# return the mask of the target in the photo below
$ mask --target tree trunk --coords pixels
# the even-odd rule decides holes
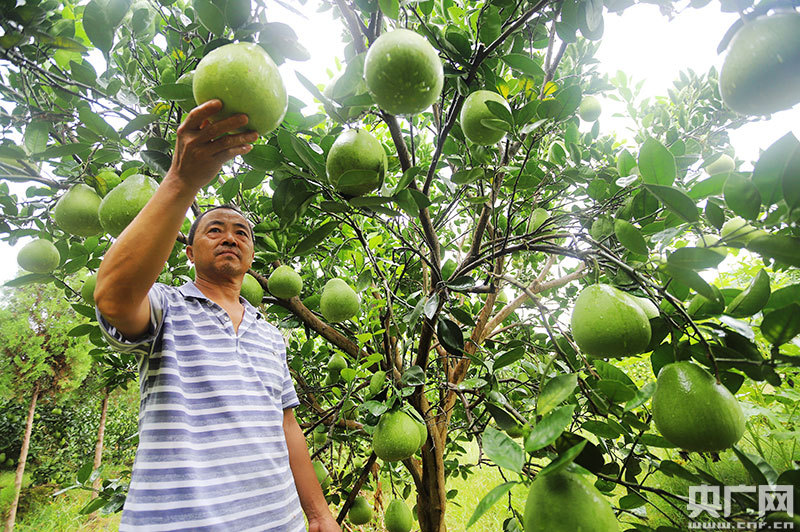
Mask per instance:
[[[8,515],[5,526],[5,532],[12,532],[14,527],[17,509],[22,485],[25,466],[27,458],[34,415],[40,388],[38,381],[34,389],[32,398],[30,403],[25,432],[16,473],[14,486],[15,492],[14,498],[9,509]]]
[[[420,527],[421,532],[446,532],[445,514],[446,504],[445,468],[443,458],[445,442],[445,438],[438,428],[429,431],[429,439],[422,448],[422,485],[417,494],[417,508]]]
[[[104,393],[101,416],[98,431],[93,466],[93,470],[97,470],[101,466],[102,458],[104,435],[110,393],[107,387],[104,389]],[[102,480],[99,476],[93,483],[93,487],[95,490],[99,490],[102,484]],[[92,498],[96,498],[98,495],[97,491],[92,491]]]

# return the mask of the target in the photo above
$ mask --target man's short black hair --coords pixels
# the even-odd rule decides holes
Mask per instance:
[[[239,208],[232,204],[223,204],[225,205],[216,206],[208,209],[199,214],[192,224],[189,231],[187,238],[188,245],[193,245],[193,242],[196,230],[200,222],[205,215],[216,210],[225,209],[232,210],[238,213],[247,221],[247,225],[251,236],[251,240],[254,240],[253,230],[251,225],[244,213]]]

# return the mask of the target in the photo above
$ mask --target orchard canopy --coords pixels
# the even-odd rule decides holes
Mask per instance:
[[[447,485],[478,470],[463,452],[477,446],[481,468],[498,468],[505,482],[480,487],[482,501],[469,509],[474,530],[487,510],[504,512],[503,530],[575,530],[582,518],[599,530],[683,530],[692,519],[711,519],[710,513],[689,517],[687,486],[727,484],[709,469],[714,459],[733,460],[749,474],[742,484],[800,486],[794,388],[800,357],[800,142],[789,132],[750,162],[735,157],[728,131],[800,102],[800,24],[795,2],[714,1],[714,7],[741,15],[720,41],[720,52],[728,54],[722,72],[683,72],[662,97],[643,100],[629,74],[600,75],[595,58],[608,17],[624,14],[634,0],[285,0],[0,0],[0,236],[11,244],[26,236],[42,243],[19,262],[28,269],[6,286],[53,282],[80,313],[92,317],[91,299],[80,281],[96,270],[117,229],[103,217],[134,216],[138,207],[119,200],[109,208],[115,186],[144,191],[169,169],[177,128],[206,84],[238,87],[226,106],[258,104],[273,120],[248,154],[234,159],[200,192],[158,281],[179,286],[194,276],[184,251],[189,223],[206,206],[233,203],[254,225],[256,252],[248,294],[285,333],[293,378],[302,403],[297,412],[321,468],[331,476],[325,493],[341,520],[360,494],[381,511],[383,491],[408,500],[423,532],[444,532],[449,503],[462,496]],[[318,37],[294,22],[314,11],[328,11],[340,26],[344,55],[312,77],[297,74],[284,98],[274,73],[255,81],[230,58],[200,80],[199,61],[236,42],[279,66],[311,59],[302,41]],[[616,101],[637,127],[628,140],[600,133],[604,102]],[[741,492],[715,520],[758,520],[759,497]],[[300,275],[301,294],[267,285],[271,273],[282,264]],[[710,2],[654,0],[666,18]],[[72,329],[105,352],[97,324]],[[326,300],[322,289],[333,278],[342,279]],[[68,191],[78,199],[55,206]]]

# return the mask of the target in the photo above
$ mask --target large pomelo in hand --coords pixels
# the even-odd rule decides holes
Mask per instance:
[[[566,471],[537,475],[529,491],[524,509],[523,522],[525,532],[619,532],[619,524],[607,499],[586,479],[581,475]]]
[[[443,68],[437,52],[426,39],[417,33],[404,29],[398,29],[381,35],[370,47],[365,58],[364,75],[368,91],[380,108],[392,114],[406,115],[418,113],[426,109],[439,98],[443,85]]]
[[[212,117],[212,121],[218,121],[238,113],[246,114],[249,120],[244,129],[254,130],[263,135],[277,128],[283,119],[288,106],[288,97],[278,69],[274,62],[264,49],[253,43],[242,42],[224,45],[209,52],[200,62],[194,72],[193,85],[194,98],[198,105],[213,99],[220,99],[223,103],[223,109]]]
[[[255,307],[260,305],[264,295],[264,292],[263,288],[256,278],[249,274],[245,274],[240,290],[240,295],[246,299],[249,303]]]
[[[362,129],[350,129],[339,135],[331,147],[326,160],[326,169],[329,182],[341,193],[350,196],[360,196],[382,187],[388,163],[385,151],[379,141],[367,131]]]
[[[387,507],[384,516],[384,523],[386,532],[410,532],[413,525],[413,514],[407,504],[402,499],[393,499]]]
[[[617,358],[641,353],[649,344],[651,333],[649,321],[645,312],[631,296],[612,286],[604,284],[596,284],[584,288],[579,295],[574,306],[571,322],[574,339],[583,352],[592,356]]]
[[[759,17],[746,23],[736,33],[730,43],[727,55],[720,72],[719,83],[721,96],[725,105],[737,112],[750,115],[763,115],[790,108],[800,101],[800,13],[792,12]]]
[[[101,201],[98,212],[101,225],[108,233],[115,237],[123,231],[153,196],[158,187],[157,182],[150,177],[140,174],[134,174],[129,176],[120,184],[108,193]]]
[[[284,299],[290,299],[297,296],[301,293],[303,282],[301,276],[290,267],[286,265],[281,265],[273,271],[268,280],[268,289],[270,293],[279,298]]]
[[[323,289],[320,304],[320,309],[323,316],[326,320],[332,323],[336,323],[344,321],[353,317],[359,312],[360,306],[360,302],[358,296],[352,288],[343,280],[339,278],[333,278],[327,282]]]
[[[669,364],[663,367],[659,373],[652,406],[655,425],[664,438],[673,444],[690,451],[719,451],[729,448],[742,437],[745,427],[745,419],[738,401],[725,386],[716,382],[715,378],[703,368],[691,362],[684,361]]]
[[[60,260],[60,255],[57,249],[51,241],[44,239],[35,239],[22,247],[17,256],[17,261],[20,267],[29,272],[36,273],[49,273],[55,269],[59,264]]]
[[[415,420],[404,411],[392,411],[382,415],[373,434],[372,446],[375,453],[378,457],[386,461],[399,461],[410,457],[419,449],[420,431]]]
[[[56,224],[65,231],[73,235],[84,237],[92,236],[101,233],[103,229],[100,223],[98,212],[102,199],[92,188],[84,184],[77,184],[72,187],[59,199],[54,208],[53,215]]]
[[[506,135],[504,131],[488,127],[480,121],[486,119],[499,119],[489,108],[486,104],[487,101],[495,102],[505,107],[511,113],[510,107],[504,98],[498,93],[487,90],[479,90],[470,94],[465,100],[460,113],[460,125],[465,136],[472,142],[479,145],[494,145]]]

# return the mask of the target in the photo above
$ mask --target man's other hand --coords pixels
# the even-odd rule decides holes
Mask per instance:
[[[327,514],[308,521],[309,525],[308,532],[341,532],[341,528],[331,514]]]
[[[242,133],[228,134],[248,124],[248,117],[243,114],[238,114],[214,123],[210,123],[210,118],[222,109],[222,102],[216,98],[194,108],[178,128],[175,150],[169,173],[194,190],[198,190],[212,181],[220,170],[223,164],[237,155],[247,154],[258,137],[257,131],[249,131]]]

